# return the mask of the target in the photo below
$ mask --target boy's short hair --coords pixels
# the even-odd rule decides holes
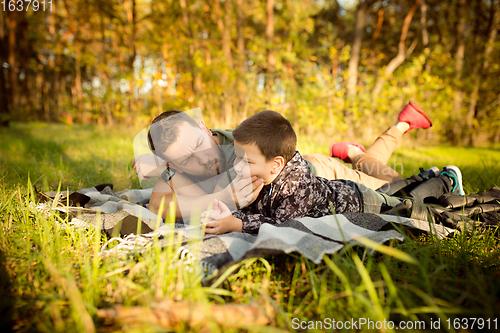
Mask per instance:
[[[149,147],[154,154],[165,159],[163,154],[170,145],[176,141],[179,135],[179,126],[185,122],[190,123],[194,128],[199,127],[195,120],[185,113],[186,112],[175,110],[170,110],[162,113],[153,120],[149,128],[147,136]]]
[[[234,139],[240,143],[245,144],[256,144],[259,149],[268,162],[277,156],[283,156],[287,162],[292,158],[296,150],[296,144],[297,140],[295,132],[290,122],[276,111],[266,110],[258,113],[248,118],[235,128],[233,132]]]

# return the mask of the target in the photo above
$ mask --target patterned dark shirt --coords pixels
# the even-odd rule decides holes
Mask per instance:
[[[279,175],[271,184],[264,186],[256,200],[250,205],[238,211],[233,212],[233,216],[242,220],[243,226],[242,231],[247,233],[256,234],[263,223],[268,223],[276,225],[295,218],[306,217],[320,217],[336,213],[355,212],[361,212],[360,201],[354,190],[342,180],[328,180],[314,175],[309,168],[307,163],[298,151],[293,157],[285,166]]]

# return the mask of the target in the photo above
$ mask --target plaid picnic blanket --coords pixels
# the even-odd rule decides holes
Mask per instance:
[[[268,254],[280,254],[299,253],[315,263],[320,263],[324,255],[336,253],[346,245],[362,237],[367,238],[380,244],[393,239],[404,240],[404,235],[400,232],[430,232],[439,237],[445,237],[456,230],[432,223],[398,216],[363,213],[351,213],[331,215],[318,218],[305,217],[284,222],[278,226],[263,223],[257,235],[233,232],[221,235],[202,235],[202,230],[196,225],[190,225],[188,221],[179,221],[168,223],[147,209],[145,205],[152,193],[152,189],[130,190],[114,192],[112,184],[105,184],[73,192],[48,192],[40,195],[42,199],[38,205],[39,209],[57,210],[70,215],[70,224],[77,227],[97,226],[109,236],[119,240],[119,244],[111,248],[103,248],[102,253],[134,251],[152,245],[155,237],[163,247],[168,244],[168,240],[182,238],[182,250],[190,254],[201,263],[207,276],[216,274],[233,264],[243,259],[262,256]],[[173,233],[178,237],[167,237]]]

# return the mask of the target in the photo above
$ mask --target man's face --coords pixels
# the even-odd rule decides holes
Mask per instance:
[[[179,132],[177,140],[167,148],[163,154],[169,160],[172,167],[178,171],[203,179],[208,179],[217,175],[225,171],[225,158],[220,147],[213,138],[209,130],[205,128],[195,127],[185,121],[179,127]]]
[[[236,158],[234,162],[234,169],[238,175],[244,178],[249,178],[253,176],[264,179],[264,184],[266,185],[272,182],[276,177],[276,172],[275,174],[276,166],[274,160],[267,161],[256,144],[242,144],[234,141]]]

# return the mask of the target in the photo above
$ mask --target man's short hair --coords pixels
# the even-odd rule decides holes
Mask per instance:
[[[185,122],[189,123],[196,128],[199,127],[195,120],[185,113],[186,112],[175,110],[170,110],[162,113],[153,120],[149,128],[147,137],[149,146],[152,152],[156,155],[164,159],[163,154],[168,147],[177,140],[179,133],[179,127]]]
[[[290,122],[278,113],[267,109],[256,114],[243,121],[233,132],[234,139],[240,143],[245,144],[256,144],[260,151],[265,157],[267,161],[271,160],[277,156],[283,156],[287,162],[292,158],[296,150],[296,144],[297,140],[295,132]]]

